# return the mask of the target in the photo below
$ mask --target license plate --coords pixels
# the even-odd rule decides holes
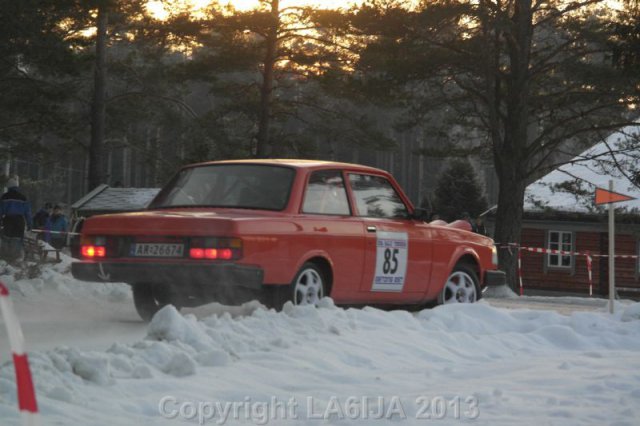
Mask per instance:
[[[184,250],[184,244],[172,244],[150,243],[138,243],[131,246],[130,255],[136,257],[182,257]]]

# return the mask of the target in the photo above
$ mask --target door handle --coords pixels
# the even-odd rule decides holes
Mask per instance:
[[[367,226],[367,232],[376,232],[376,227],[374,226]]]

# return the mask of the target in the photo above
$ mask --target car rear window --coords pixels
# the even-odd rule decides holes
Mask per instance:
[[[200,166],[183,169],[158,195],[150,205],[151,209],[157,208],[180,207],[216,207],[239,208],[274,210],[283,210],[287,205],[295,173],[294,169],[281,166],[237,164],[221,164]]]

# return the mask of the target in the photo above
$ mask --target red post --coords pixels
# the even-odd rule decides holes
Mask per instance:
[[[15,371],[19,410],[23,415],[23,425],[34,426],[39,424],[38,410],[35,391],[27,354],[25,348],[24,339],[21,327],[12,305],[8,288],[0,281],[0,309],[6,326],[12,352]]]

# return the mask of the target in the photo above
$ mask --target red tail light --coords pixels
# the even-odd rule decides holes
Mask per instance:
[[[219,250],[219,258],[222,259],[228,260],[232,258],[233,257],[233,253],[232,249],[228,248],[223,249]]]
[[[190,251],[190,257],[196,259],[203,259],[205,256],[205,250],[201,248],[191,248]]]
[[[86,245],[82,245],[81,248],[81,253],[83,257],[88,257],[90,258],[99,257],[103,258],[106,257],[106,248],[103,246]]]
[[[194,238],[191,243],[192,247],[189,251],[189,257],[193,259],[222,260],[230,260],[242,258],[242,241],[239,239],[217,238]]]

